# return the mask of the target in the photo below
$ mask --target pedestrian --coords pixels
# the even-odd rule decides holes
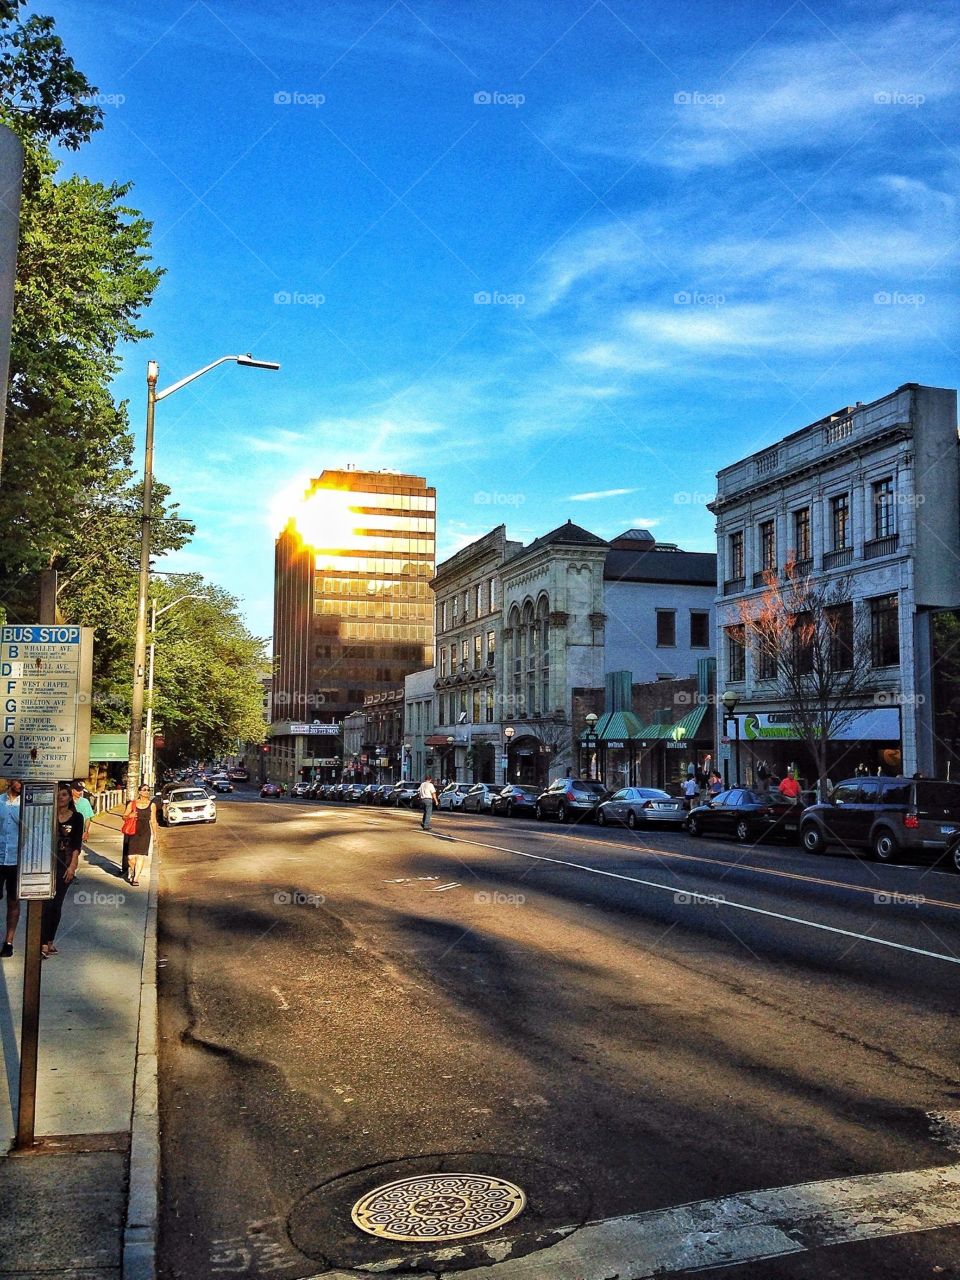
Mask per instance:
[[[13,945],[20,914],[20,903],[18,893],[18,855],[22,783],[18,780],[11,780],[0,804],[0,892],[6,896],[6,932],[4,944],[0,950],[0,956],[5,958],[13,955]]]
[[[140,785],[137,799],[130,802],[124,814],[124,820],[135,816],[137,824],[137,831],[129,837],[128,853],[129,861],[129,873],[128,882],[133,886],[139,886],[139,877],[144,865],[151,856],[153,844],[158,828],[156,813],[156,804],[148,785]]]
[[[760,794],[765,796],[769,793],[770,783],[770,774],[764,760],[759,760],[756,771],[757,789]]]
[[[61,919],[63,902],[67,889],[74,879],[76,874],[82,842],[84,819],[77,811],[73,802],[69,785],[61,784],[58,788],[55,820],[56,824],[56,865],[55,894],[53,898],[44,900],[41,918],[41,956],[45,958],[58,953],[55,940]]]
[[[723,784],[719,772],[713,771],[710,776],[708,787],[708,794],[711,799],[715,797],[721,793],[723,789]]]
[[[431,818],[433,807],[437,800],[437,792],[430,775],[427,775],[418,789],[418,795],[423,807],[423,815],[420,826],[425,830],[431,830]]]
[[[792,774],[788,772],[780,783],[778,789],[781,796],[792,804],[799,803],[801,795],[801,789],[798,781]]]
[[[695,776],[692,775],[687,777],[683,784],[682,788],[685,804],[685,808],[688,810],[692,809],[699,797],[699,784]]]
[[[84,817],[84,825],[82,838],[84,843],[88,842],[90,826],[94,815],[94,811],[90,801],[86,798],[84,785],[82,781],[76,780],[71,783],[71,795],[75,808]]]

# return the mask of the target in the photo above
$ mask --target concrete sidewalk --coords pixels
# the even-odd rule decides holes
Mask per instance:
[[[156,908],[159,856],[153,854],[149,881],[134,889],[120,878],[122,839],[119,812],[106,812],[95,816],[74,883],[67,892],[57,943],[60,952],[42,963],[40,1036],[36,1120],[37,1150],[26,1155],[0,1155],[0,1274],[4,1280],[83,1276],[85,1280],[137,1280],[154,1275],[158,1153],[156,1074]],[[0,1086],[0,1141],[6,1152],[15,1133],[26,913],[23,909],[12,958],[0,961],[0,1030],[4,1071]]]

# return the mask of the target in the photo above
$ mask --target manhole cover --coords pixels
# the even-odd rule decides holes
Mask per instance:
[[[386,1184],[365,1195],[352,1207],[352,1221],[364,1232],[383,1239],[402,1241],[432,1241],[461,1239],[499,1228],[517,1216],[526,1203],[523,1191],[511,1182],[485,1174],[440,1173],[432,1175],[408,1178]]]

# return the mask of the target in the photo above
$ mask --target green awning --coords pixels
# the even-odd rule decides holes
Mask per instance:
[[[606,712],[598,721],[594,732],[599,743],[643,739],[643,728],[637,716],[631,711]],[[586,745],[588,730],[580,735],[580,745]]]
[[[635,714],[629,711],[607,712],[598,720],[595,731],[598,744],[619,741],[695,740],[699,736],[708,708],[706,703],[702,703],[674,723],[643,725]],[[586,730],[579,738],[580,745],[585,747],[587,740]]]
[[[698,737],[708,708],[706,703],[701,703],[676,722],[669,724],[648,725],[643,727],[640,734],[643,738],[659,740],[669,739],[678,740],[683,739],[691,741]]]

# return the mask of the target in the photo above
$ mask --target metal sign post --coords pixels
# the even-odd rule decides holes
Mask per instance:
[[[52,898],[55,892],[56,806],[56,784],[26,783],[22,790],[18,862],[19,866],[19,897],[27,902],[27,934],[25,951],[19,1088],[17,1122],[14,1150],[21,1151],[31,1148],[35,1142],[35,1124],[41,972],[41,925],[44,900]]]

